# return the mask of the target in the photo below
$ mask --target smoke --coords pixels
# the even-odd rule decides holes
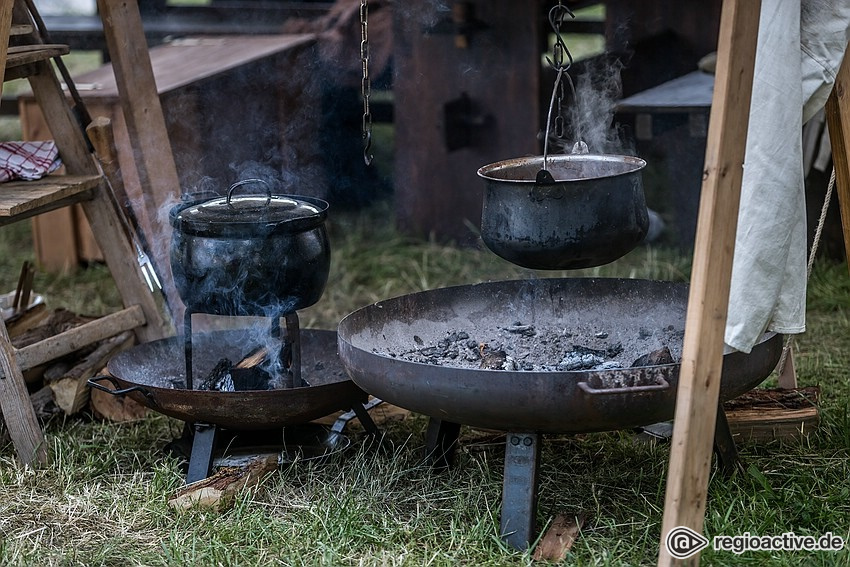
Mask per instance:
[[[566,83],[565,90],[569,101],[565,111],[567,119],[567,137],[553,142],[565,153],[569,153],[583,141],[590,153],[601,154],[634,154],[631,144],[627,143],[619,126],[613,120],[617,104],[621,97],[622,91],[620,72],[623,66],[619,60],[608,61],[604,57],[586,61],[583,72],[573,78],[563,77]],[[576,95],[571,97],[570,80]]]

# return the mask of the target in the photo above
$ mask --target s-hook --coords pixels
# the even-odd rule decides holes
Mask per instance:
[[[548,170],[548,149],[553,109],[557,105],[557,112],[555,118],[555,136],[561,139],[565,134],[565,122],[562,105],[564,97],[564,90],[562,78],[566,76],[575,100],[575,89],[567,71],[573,63],[573,58],[561,35],[561,26],[567,15],[575,19],[575,14],[560,0],[550,10],[548,16],[549,22],[555,35],[552,57],[546,57],[546,61],[557,73],[550,102],[545,131],[543,161],[543,168],[537,173],[536,182],[542,184],[552,184],[556,181]],[[564,63],[564,55],[566,55],[568,62]]]

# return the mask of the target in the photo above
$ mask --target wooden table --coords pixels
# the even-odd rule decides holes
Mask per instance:
[[[252,163],[261,164],[275,172],[303,170],[318,161],[318,97],[315,85],[315,37],[309,34],[289,35],[207,36],[183,38],[150,49],[150,57],[180,183],[166,194],[144,195],[163,210],[183,194],[203,186],[222,191],[238,178],[243,167]],[[149,241],[161,241],[166,235],[152,234],[151,207],[142,207],[142,190],[112,68],[109,64],[74,78],[92,117],[105,116],[112,120],[121,169],[128,194]],[[34,231],[39,263],[46,269],[59,270],[76,265],[79,261],[99,260],[99,253],[89,235],[85,221],[68,210],[37,217],[34,221]],[[48,139],[52,137],[33,99],[24,95],[19,101],[23,135],[26,140]],[[157,263],[168,262],[161,246],[153,246]],[[322,183],[313,179],[314,186]]]

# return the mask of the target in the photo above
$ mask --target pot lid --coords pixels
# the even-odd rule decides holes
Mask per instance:
[[[328,205],[325,201],[312,197],[292,195],[272,195],[268,184],[258,179],[250,179],[236,183],[230,187],[227,196],[190,204],[179,211],[175,220],[175,227],[197,234],[228,236],[275,232],[287,233],[305,231],[320,225],[325,221]],[[234,189],[250,183],[262,183],[265,187],[265,193],[234,196]]]

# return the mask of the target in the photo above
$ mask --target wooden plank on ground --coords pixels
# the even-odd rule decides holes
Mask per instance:
[[[767,442],[779,439],[787,441],[800,441],[816,429],[819,421],[818,403],[820,395],[819,387],[792,388],[780,388],[773,389],[755,389],[723,404],[730,429],[735,440],[743,440],[751,442]]]
[[[686,322],[665,501],[658,565],[699,564],[698,552],[684,560],[676,559],[664,543],[672,528],[683,526],[702,533],[718,404],[726,319],[745,150],[761,1],[725,0],[723,5],[718,43],[717,73],[709,127]]]
[[[845,250],[850,268],[850,58],[846,53],[836,79],[832,92],[826,104],[825,111],[833,157],[836,179],[836,185],[843,231]]]

